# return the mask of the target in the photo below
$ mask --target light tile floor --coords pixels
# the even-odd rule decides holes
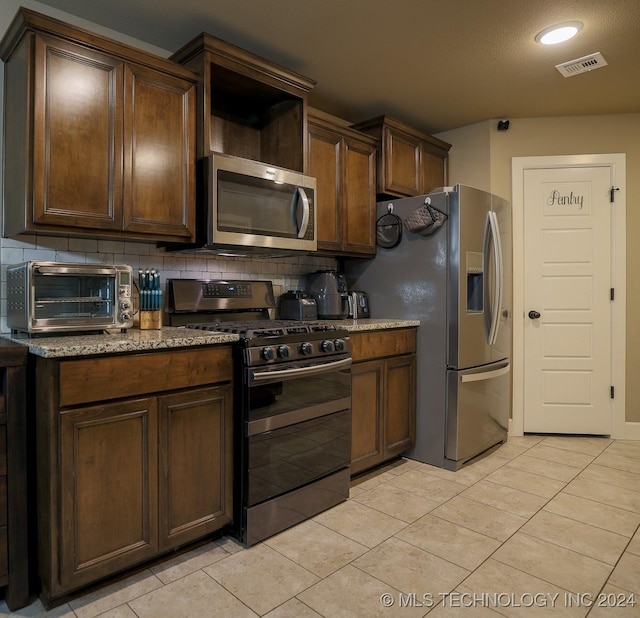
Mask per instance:
[[[403,458],[354,481],[349,501],[247,550],[230,538],[222,538],[147,569],[46,612],[38,600],[16,614],[22,616],[130,618],[285,617],[459,616],[480,617],[557,615],[575,617],[640,616],[640,442],[607,440],[603,438],[526,436],[512,438],[492,454],[454,473]],[[10,615],[4,602],[0,604],[0,615]]]

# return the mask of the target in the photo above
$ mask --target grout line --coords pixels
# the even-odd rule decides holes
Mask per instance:
[[[598,592],[598,594],[602,594],[603,591],[609,582],[614,572],[623,556],[627,553],[627,550],[635,535],[640,529],[640,523],[636,528],[636,530],[629,539],[623,550],[618,558],[609,575]],[[587,613],[587,617],[591,613],[592,609],[591,607]],[[634,595],[636,594],[632,591],[628,591]],[[615,587],[625,590],[617,586]],[[614,583],[610,585],[615,586]],[[597,594],[595,598],[598,598]]]

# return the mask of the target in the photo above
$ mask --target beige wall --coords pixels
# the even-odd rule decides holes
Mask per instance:
[[[483,122],[440,134],[436,136],[453,145],[449,153],[448,172],[448,184],[453,185],[459,183],[487,191],[491,191],[491,129],[492,123]]]
[[[626,153],[627,203],[627,278],[626,421],[640,422],[640,381],[638,371],[640,364],[640,322],[637,318],[640,304],[640,276],[637,271],[640,260],[634,250],[640,233],[640,209],[636,206],[640,200],[640,113],[615,115],[571,117],[511,119],[509,131],[497,131],[497,120],[491,120],[440,134],[436,136],[452,144],[449,165],[449,184],[461,183],[479,187],[511,200],[511,161],[512,157],[531,156]]]

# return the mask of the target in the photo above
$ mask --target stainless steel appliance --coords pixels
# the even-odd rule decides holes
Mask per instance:
[[[316,300],[309,294],[302,290],[290,290],[280,296],[278,304],[278,318],[288,320],[316,320],[318,317]]]
[[[511,208],[508,202],[494,195],[463,185],[435,190],[428,195],[381,202],[377,206],[379,215],[388,212],[389,204],[404,222],[423,220],[423,231],[406,231],[398,245],[390,249],[379,248],[373,260],[348,261],[345,266],[350,285],[368,290],[375,317],[419,319],[416,445],[407,456],[430,464],[455,470],[466,462],[506,439],[511,399],[510,365],[511,345]]]
[[[239,333],[240,340],[234,347],[234,395],[237,421],[235,447],[236,468],[235,533],[244,544],[252,545],[347,499],[349,495],[351,439],[351,359],[348,333],[331,325],[308,322],[269,319],[275,305],[271,281],[223,281],[169,280],[169,320],[173,325],[182,324],[190,328]]]
[[[222,154],[213,154],[201,160],[198,166],[198,213],[196,229],[197,240],[195,244],[166,244],[168,250],[189,251],[201,251],[222,255],[237,256],[263,254],[275,255],[305,254],[317,250],[315,201],[316,195],[316,179],[300,173],[260,162]]]
[[[349,306],[349,299],[346,280],[344,275],[331,270],[324,270],[311,273],[305,275],[307,291],[316,299],[318,318],[327,319],[342,319],[347,317]]]
[[[112,328],[127,329],[133,326],[132,295],[132,268],[127,265],[115,265],[30,261],[7,267],[7,326],[14,332],[25,332],[31,334],[102,330]]]
[[[349,292],[348,301],[348,317],[356,319],[370,318],[370,311],[368,295],[364,292],[355,290]]]

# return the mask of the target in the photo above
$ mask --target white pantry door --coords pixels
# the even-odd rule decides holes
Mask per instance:
[[[524,170],[524,257],[525,271],[524,292],[524,409],[523,428],[525,432],[579,434],[612,434],[611,377],[611,206],[610,202],[611,168],[604,167],[574,167]]]

